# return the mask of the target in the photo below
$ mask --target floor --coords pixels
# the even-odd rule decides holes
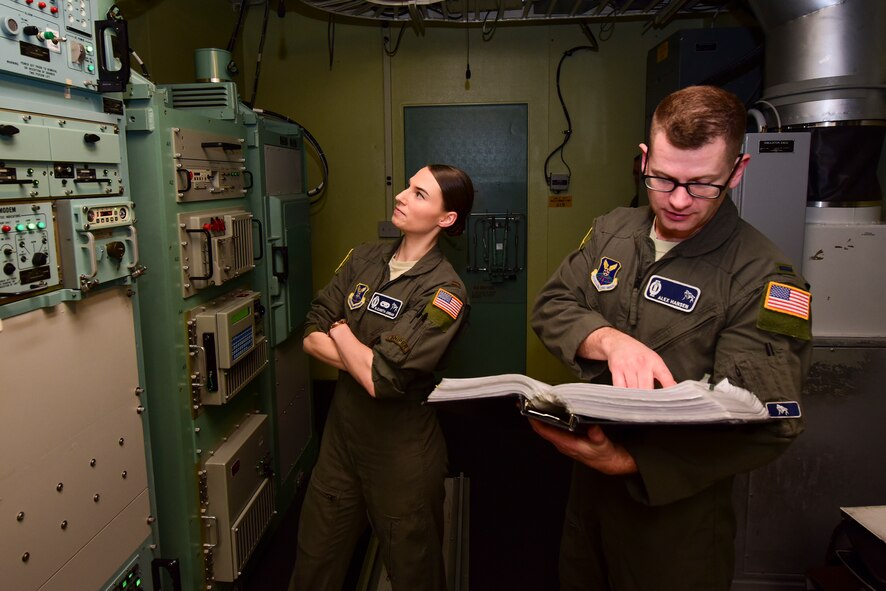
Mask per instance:
[[[570,462],[536,436],[510,400],[473,401],[468,406],[448,405],[437,410],[449,447],[450,473],[464,473],[470,480],[470,514],[469,591],[553,591],[558,588],[556,565],[560,532],[569,479]],[[302,498],[300,494],[274,531],[258,550],[233,590],[238,591],[285,591],[294,561],[298,515]],[[315,409],[318,421],[324,421],[332,384],[318,383],[315,388]],[[367,533],[356,551],[345,587],[346,591],[354,590],[362,561],[361,552],[369,538]]]

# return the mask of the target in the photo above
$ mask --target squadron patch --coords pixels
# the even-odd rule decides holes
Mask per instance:
[[[600,264],[596,270],[591,276],[591,280],[597,290],[601,292],[613,290],[618,285],[617,273],[622,267],[621,263],[613,259],[604,256],[601,260]]]
[[[660,276],[653,275],[647,285],[644,295],[647,299],[687,313],[692,312],[697,305],[700,294],[700,288]]]
[[[372,295],[367,310],[393,320],[398,316],[402,308],[402,301],[378,292]]]
[[[353,310],[360,308],[365,302],[366,297],[369,287],[363,283],[358,283],[349,295],[347,299],[347,304],[350,309]]]

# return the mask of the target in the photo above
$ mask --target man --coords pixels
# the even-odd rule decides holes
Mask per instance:
[[[771,242],[741,219],[727,192],[741,181],[750,157],[739,153],[745,129],[745,108],[737,97],[716,87],[686,87],[664,99],[655,112],[650,131],[650,145],[641,144],[643,176],[650,207],[621,208],[597,219],[578,249],[568,256],[540,293],[533,311],[532,326],[548,349],[566,363],[580,379],[634,388],[666,387],[687,379],[723,380],[752,391],[763,402],[798,401],[811,354],[810,296],[807,283]],[[803,429],[800,418],[741,425],[592,427],[577,435],[532,420],[533,429],[575,461],[561,548],[560,577],[563,590],[728,590],[731,582],[736,524],[731,501],[733,476],[764,464],[779,456]]]

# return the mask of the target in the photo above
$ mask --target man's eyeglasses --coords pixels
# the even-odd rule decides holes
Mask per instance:
[[[733,167],[727,179],[724,184],[704,183],[692,182],[686,183],[682,183],[670,178],[665,177],[651,176],[643,174],[642,176],[645,185],[648,189],[656,191],[669,193],[674,191],[678,187],[684,187],[690,196],[701,199],[716,199],[720,197],[729,184],[744,154],[739,154]]]

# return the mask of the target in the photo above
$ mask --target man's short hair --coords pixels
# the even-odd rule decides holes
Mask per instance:
[[[735,94],[714,86],[690,86],[670,94],[661,101],[654,112],[650,132],[650,143],[658,132],[663,132],[669,143],[680,149],[698,149],[720,138],[725,140],[729,154],[733,157],[738,155],[746,129],[747,114],[744,104]]]

